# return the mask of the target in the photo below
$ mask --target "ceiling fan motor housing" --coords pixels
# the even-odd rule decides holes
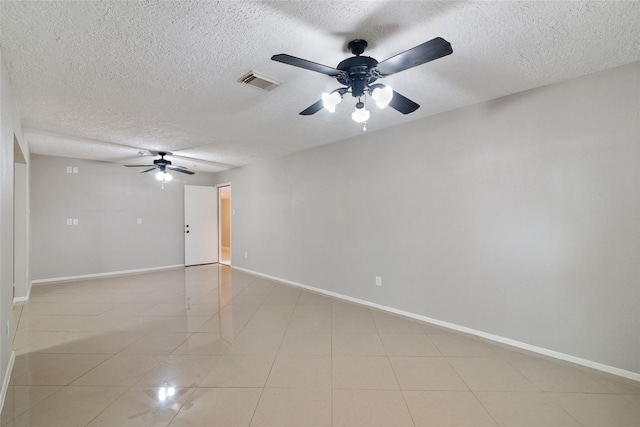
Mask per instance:
[[[336,68],[344,73],[337,77],[337,79],[343,85],[352,87],[352,95],[355,97],[360,97],[364,95],[366,86],[377,80],[377,75],[373,74],[373,69],[378,65],[378,61],[373,58],[365,56],[355,56],[346,59],[339,63]]]

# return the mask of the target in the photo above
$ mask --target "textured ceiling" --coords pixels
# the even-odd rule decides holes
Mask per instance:
[[[349,119],[355,101],[346,98],[333,115],[325,111],[304,118],[297,113],[318,100],[322,92],[341,86],[329,77],[269,60],[273,54],[286,53],[333,67],[350,55],[345,46],[351,38],[365,38],[370,44],[365,54],[382,60],[440,35],[453,45],[454,54],[387,78],[383,81],[422,106],[407,117],[391,109],[379,110],[372,105],[368,132],[434,114],[640,60],[640,2],[586,1],[474,2],[390,1],[174,2],[4,1],[0,2],[1,23],[0,42],[22,118],[26,137],[33,153],[122,162],[131,161],[141,152],[164,150],[183,157],[179,163],[202,170],[217,171],[343,139],[362,133],[362,127]],[[238,83],[237,79],[252,69],[284,83],[270,93]]]

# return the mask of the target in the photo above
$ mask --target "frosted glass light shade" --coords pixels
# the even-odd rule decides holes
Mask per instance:
[[[370,112],[363,107],[363,108],[358,109],[357,107],[352,114],[352,120],[358,123],[363,123],[367,121],[370,117]]]
[[[376,101],[376,105],[381,109],[386,108],[389,104],[393,97],[393,89],[389,86],[385,86],[383,87],[379,87],[374,89],[371,95],[374,100]]]
[[[162,181],[164,181],[163,180],[167,182],[172,180],[172,176],[169,173],[160,171],[155,176],[157,180]]]
[[[330,112],[335,112],[336,106],[340,103],[342,99],[341,95],[337,92],[333,92],[331,93],[322,93],[322,99],[324,108]]]

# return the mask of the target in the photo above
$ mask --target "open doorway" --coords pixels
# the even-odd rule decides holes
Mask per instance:
[[[231,189],[230,185],[223,185],[218,187],[219,205],[219,250],[219,263],[221,264],[230,265],[231,261]]]

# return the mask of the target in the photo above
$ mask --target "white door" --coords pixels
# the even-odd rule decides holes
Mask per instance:
[[[185,249],[185,266],[212,263],[218,262],[218,197],[216,187],[184,185]]]

